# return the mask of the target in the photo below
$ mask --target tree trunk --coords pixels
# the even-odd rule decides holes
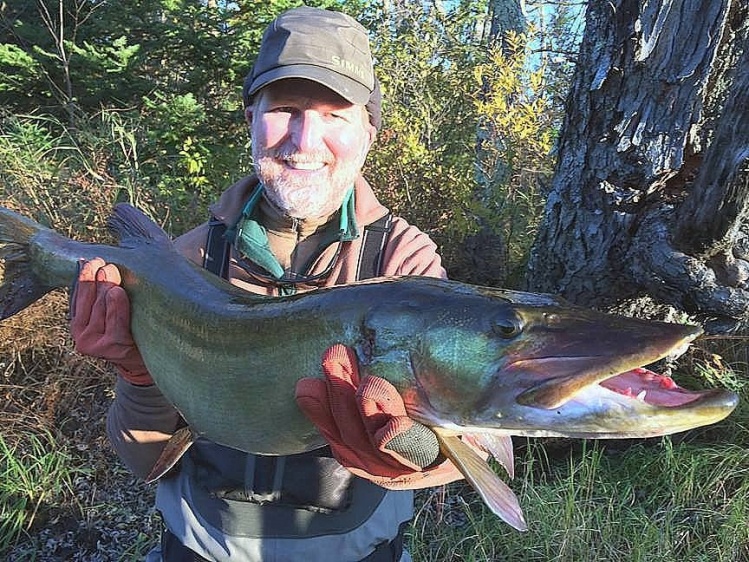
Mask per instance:
[[[603,308],[625,303],[641,303],[644,297],[688,313],[714,331],[724,331],[741,326],[749,317],[749,246],[742,226],[748,210],[749,106],[749,9],[745,1],[731,0],[704,2],[700,0],[618,0],[589,3],[585,32],[559,143],[558,164],[528,268],[526,286],[529,290],[559,293],[576,303]]]

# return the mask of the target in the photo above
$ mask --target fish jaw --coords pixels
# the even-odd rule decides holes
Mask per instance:
[[[642,367],[664,358],[681,355],[701,332],[699,327],[626,318],[582,309],[551,298],[547,301],[521,296],[519,302],[513,303],[518,329],[500,344],[484,335],[471,339],[462,327],[442,331],[443,337],[478,342],[466,357],[454,352],[453,370],[443,354],[430,351],[431,347],[439,347],[439,341],[424,343],[412,359],[415,385],[403,395],[410,416],[424,424],[460,432],[496,431],[507,435],[530,436],[557,436],[577,438],[639,438],[670,434],[717,422],[729,415],[737,405],[737,394],[721,389],[689,392],[672,381]],[[470,358],[477,353],[488,368],[483,372]]]
[[[737,406],[739,397],[734,393],[720,389],[692,391],[679,387],[668,377],[664,377],[646,369],[636,369],[584,388],[566,403],[555,409],[543,410],[536,408],[534,414],[540,414],[536,420],[562,418],[561,427],[557,426],[552,434],[570,437],[591,438],[637,438],[652,437],[676,433],[718,422],[728,416]],[[530,428],[515,434],[524,435],[549,435],[546,431],[539,432]]]

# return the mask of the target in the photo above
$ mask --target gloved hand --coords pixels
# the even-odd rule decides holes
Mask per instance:
[[[408,418],[402,399],[393,385],[384,379],[372,376],[360,380],[355,352],[345,346],[338,344],[327,349],[322,358],[322,366],[325,379],[301,378],[296,385],[296,400],[299,407],[318,428],[329,444],[335,458],[353,473],[386,488],[395,489],[412,489],[442,485],[463,477],[449,461],[442,459],[436,437],[431,429]]]
[[[104,359],[113,364],[123,378],[135,385],[144,386],[154,384],[130,332],[130,304],[127,295],[121,286],[121,276],[117,267],[98,258],[83,263],[71,297],[71,315],[70,331],[77,351],[83,354]]]

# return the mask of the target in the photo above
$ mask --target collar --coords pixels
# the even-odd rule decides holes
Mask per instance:
[[[284,270],[271,250],[268,239],[266,227],[260,224],[257,219],[259,202],[265,191],[263,184],[258,184],[244,205],[238,218],[232,226],[227,229],[226,236],[244,258],[248,259],[260,266],[275,278],[281,280],[284,276]],[[319,252],[331,244],[336,242],[340,243],[354,240],[360,235],[356,220],[354,187],[352,187],[346,193],[339,212],[338,229],[328,227],[320,245]],[[289,217],[292,223],[299,220]]]

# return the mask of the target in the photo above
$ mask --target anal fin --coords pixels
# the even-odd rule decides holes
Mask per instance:
[[[150,483],[154,482],[160,478],[176,465],[179,460],[196,440],[197,434],[188,426],[176,431],[169,440],[150,472],[146,478],[146,482]]]

